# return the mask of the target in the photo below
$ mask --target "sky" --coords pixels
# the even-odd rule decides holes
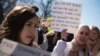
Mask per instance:
[[[82,9],[81,18],[80,22],[83,24],[91,25],[95,25],[100,28],[100,22],[99,24],[100,20],[100,0],[62,0],[68,2],[77,3],[82,5]]]
[[[99,18],[100,14],[100,0],[60,0],[58,1],[63,1],[75,3],[81,4],[82,6],[81,19],[80,17],[81,20],[79,21],[83,24],[91,25],[95,25],[100,28],[100,22],[99,24],[100,20],[100,16]],[[42,0],[44,1],[46,0]],[[52,0],[54,1],[56,0]],[[39,0],[37,0],[37,1],[38,1]]]

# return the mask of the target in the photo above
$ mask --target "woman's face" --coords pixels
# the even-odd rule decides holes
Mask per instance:
[[[87,27],[82,27],[82,29],[81,27],[79,31],[76,36],[77,37],[75,37],[78,44],[82,45],[86,44],[87,40],[88,40],[90,31],[89,30]]]
[[[90,39],[92,40],[96,40],[97,39],[99,35],[98,31],[94,30],[91,30],[90,35]]]
[[[38,17],[37,16],[27,21],[24,26],[21,32],[20,33],[20,42],[24,44],[30,44],[33,39],[34,41],[36,28],[37,20]]]

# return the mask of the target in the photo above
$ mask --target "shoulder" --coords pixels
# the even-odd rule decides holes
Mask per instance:
[[[36,48],[40,48],[40,46],[36,44],[33,44],[32,47]]]

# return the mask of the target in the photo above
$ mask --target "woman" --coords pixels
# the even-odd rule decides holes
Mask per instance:
[[[99,36],[100,38],[99,33],[100,35],[99,28],[95,26],[91,26],[90,31],[90,35],[89,39],[87,43],[88,48],[91,54],[91,55],[95,56],[96,54],[96,52],[97,54],[100,47],[99,46],[100,40]]]
[[[31,7],[23,6],[15,6],[17,7],[13,7],[15,8],[7,15],[5,19],[2,23],[0,27],[1,27],[0,30],[0,38],[5,38],[21,43],[29,46],[33,46],[31,45],[36,46],[34,45],[33,44],[35,36],[36,27],[38,22],[38,17],[35,13]]]
[[[64,29],[61,33],[61,40],[58,40],[57,44],[54,49],[52,55],[55,56],[87,56],[87,54],[85,53],[87,53],[85,49],[87,41],[89,37],[90,30],[88,26],[86,25],[84,25],[80,27],[75,35],[73,40],[71,42],[67,42],[66,44],[66,38],[67,40],[68,33],[66,31],[68,30]]]
[[[38,30],[38,45],[42,48],[40,49],[47,50],[48,46],[47,39],[45,36],[45,35],[48,31],[47,26],[42,25],[41,28],[41,30]]]

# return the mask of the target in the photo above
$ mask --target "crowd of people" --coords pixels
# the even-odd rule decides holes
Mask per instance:
[[[96,26],[91,26],[91,27],[87,25],[80,25],[78,30],[74,36],[73,34],[66,32],[69,30],[67,29],[63,29],[62,32],[59,32],[50,30],[49,32],[48,27],[49,26],[41,25],[40,19],[41,21],[40,16],[39,18],[37,14],[36,14],[39,9],[35,6],[30,6],[22,5],[24,6],[19,5],[21,6],[15,6],[6,16],[2,22],[0,26],[0,42],[1,42],[3,38],[7,38],[8,39],[25,45],[30,46],[34,48],[34,47],[45,50],[46,51],[51,52],[51,56],[96,56],[100,51],[100,29]]]

